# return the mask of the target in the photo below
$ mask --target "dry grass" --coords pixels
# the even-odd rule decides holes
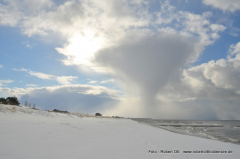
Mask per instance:
[[[100,118],[111,118],[113,117],[107,116],[103,116]]]
[[[11,111],[11,108],[7,108],[9,107],[5,108],[6,109],[10,111]]]
[[[11,112],[14,113],[16,112],[16,107],[12,107],[12,108]]]
[[[3,108],[1,107],[0,106],[0,111],[3,112]]]

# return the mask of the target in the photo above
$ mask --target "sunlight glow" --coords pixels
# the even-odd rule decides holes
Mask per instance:
[[[87,30],[83,32],[85,33],[79,34],[81,33],[75,33],[71,39],[69,40],[69,44],[65,46],[63,47],[65,48],[56,48],[57,51],[67,56],[68,58],[67,62],[69,62],[72,64],[80,64],[89,66],[92,65],[90,61],[90,60],[93,56],[99,49],[103,47],[105,40],[102,36],[97,35],[94,31],[90,30]]]

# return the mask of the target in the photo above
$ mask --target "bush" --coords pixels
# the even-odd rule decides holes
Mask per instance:
[[[18,97],[7,97],[6,99],[7,103],[11,105],[15,105],[19,106],[20,103],[19,102],[17,98]]]
[[[96,113],[95,116],[102,116],[102,114],[98,113]]]
[[[1,99],[0,97],[0,103],[3,104],[7,104],[7,103],[6,99],[2,97]]]
[[[20,103],[18,101],[17,97],[7,97],[6,99],[2,97],[1,99],[0,97],[0,103],[4,104],[17,105],[17,107]]]

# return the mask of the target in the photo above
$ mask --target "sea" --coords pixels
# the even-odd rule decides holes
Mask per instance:
[[[169,131],[185,135],[195,136],[203,138],[211,139],[226,142],[232,143],[240,145],[240,120],[216,120],[212,121],[208,120],[196,120],[198,121],[192,120],[163,120],[159,119],[141,118],[133,118],[131,119],[140,123],[147,124],[156,127],[168,130]]]

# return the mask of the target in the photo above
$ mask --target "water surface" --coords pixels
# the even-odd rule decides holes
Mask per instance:
[[[182,134],[187,135],[195,136],[205,138],[222,141],[224,142],[228,142],[240,145],[240,120],[218,120],[214,121],[204,120],[200,121],[200,120],[195,121],[193,120],[163,120],[159,119],[141,118],[133,118],[132,120],[138,121],[138,122],[150,125],[168,130],[174,132]]]

